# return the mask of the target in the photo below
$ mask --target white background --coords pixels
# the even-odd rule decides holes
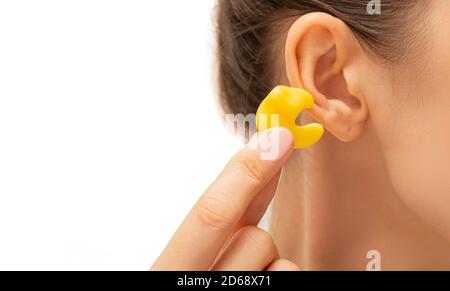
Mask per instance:
[[[5,1],[0,2],[0,269],[67,270],[145,270],[149,268],[194,202],[231,156],[240,146],[240,142],[224,130],[215,102],[213,79],[214,33],[212,23],[213,1],[151,1],[77,0]]]

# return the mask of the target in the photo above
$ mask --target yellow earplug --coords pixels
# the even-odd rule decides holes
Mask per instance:
[[[324,133],[324,129],[322,125],[315,123],[302,126],[297,125],[296,121],[298,117],[303,110],[312,108],[314,101],[313,96],[303,89],[286,87],[287,86],[276,86],[261,104],[256,115],[256,126],[259,132],[265,131],[273,127],[283,127],[288,129],[293,133],[295,140],[295,149],[308,148],[320,140]]]

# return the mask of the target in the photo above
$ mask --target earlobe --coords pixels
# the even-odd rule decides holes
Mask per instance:
[[[330,15],[323,13],[311,13],[299,18],[290,28],[286,42],[286,66],[287,76],[291,86],[305,89],[314,96],[315,104],[309,112],[311,116],[323,125],[340,140],[348,142],[354,140],[362,133],[368,114],[368,110],[362,87],[363,78],[358,69],[359,62],[363,62],[363,49],[351,30],[340,20]]]

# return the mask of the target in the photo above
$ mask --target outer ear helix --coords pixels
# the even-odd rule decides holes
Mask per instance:
[[[293,133],[295,140],[295,148],[298,149],[309,147],[318,142],[324,134],[324,129],[322,125],[315,123],[302,126],[298,126],[296,123],[297,118],[303,110],[312,108],[314,101],[313,96],[308,92],[302,89],[283,86],[276,86],[261,104],[256,115],[256,127],[259,132],[265,131],[273,127],[283,127],[288,129]]]

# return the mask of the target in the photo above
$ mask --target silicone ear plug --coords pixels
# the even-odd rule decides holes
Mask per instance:
[[[297,125],[296,121],[301,112],[304,110],[312,108],[314,101],[313,96],[305,90],[297,88],[292,88],[284,86],[277,86],[264,100],[261,104],[256,115],[256,126],[259,132],[265,131],[273,127],[283,127],[288,129],[293,133],[295,140],[295,149],[308,148],[320,140],[324,133],[324,129],[322,125],[315,123],[302,126]]]

